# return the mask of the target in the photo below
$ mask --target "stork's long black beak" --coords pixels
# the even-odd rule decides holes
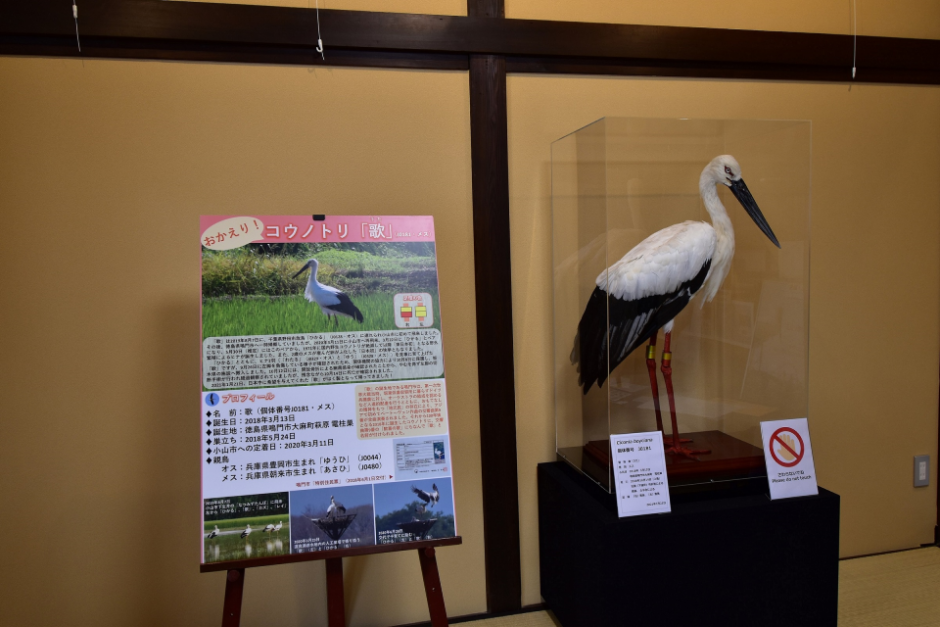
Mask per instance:
[[[755,223],[766,236],[779,248],[782,248],[776,237],[759,208],[757,204],[743,180],[731,181],[730,187],[731,191]]]
[[[310,265],[306,264],[291,278],[295,278],[299,276],[305,271],[309,269],[309,266]]]

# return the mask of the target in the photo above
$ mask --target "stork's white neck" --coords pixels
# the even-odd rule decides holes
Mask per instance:
[[[715,230],[717,238],[715,250],[708,276],[703,287],[703,298],[702,303],[712,300],[720,287],[729,270],[735,247],[734,233],[731,221],[719,197],[716,187],[718,183],[715,179],[709,168],[705,168],[700,178],[700,193]]]

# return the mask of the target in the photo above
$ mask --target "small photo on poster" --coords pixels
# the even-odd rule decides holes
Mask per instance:
[[[290,538],[289,497],[287,492],[268,494],[204,499],[204,514],[203,537],[205,563],[284,555],[290,553]]]
[[[374,515],[371,485],[357,485],[290,492],[290,513],[292,532],[292,553],[300,553],[375,545]]]
[[[402,438],[393,440],[396,473],[399,478],[427,479],[437,476],[445,477],[451,474],[451,467],[449,457],[449,437],[445,434],[440,435],[410,438]]]
[[[456,536],[452,486],[450,477],[379,484],[374,485],[376,514],[375,525],[378,543],[385,544],[451,537]]]

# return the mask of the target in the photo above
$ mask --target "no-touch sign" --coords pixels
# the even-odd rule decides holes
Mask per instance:
[[[818,491],[807,418],[762,422],[761,427],[771,500],[800,496],[817,495]]]
[[[805,448],[802,438],[797,431],[789,427],[781,427],[772,434],[770,440],[771,450],[771,454],[774,460],[781,466],[788,468],[795,466],[803,459]]]

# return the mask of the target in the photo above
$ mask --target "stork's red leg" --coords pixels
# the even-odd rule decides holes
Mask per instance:
[[[662,370],[665,382],[670,410],[672,427],[672,436],[667,444],[666,453],[685,456],[694,459],[696,455],[711,453],[710,449],[692,449],[682,446],[683,441],[679,436],[679,430],[677,421],[673,388],[672,382],[671,353],[670,349],[671,339],[671,333],[667,332],[664,337],[664,349],[662,359]],[[666,439],[664,436],[664,444],[666,444]]]
[[[657,430],[663,433],[664,446],[670,446],[673,442],[673,435],[666,436],[664,432],[664,428],[661,415],[661,411],[656,372],[655,349],[658,332],[651,337],[647,352],[647,364],[649,372],[651,388],[654,404],[656,418]],[[681,438],[679,443],[684,443],[691,442],[691,439]]]
[[[651,337],[647,352],[647,358],[646,362],[648,367],[652,395],[654,404],[657,429],[663,433],[663,427],[657,381],[656,370],[655,350],[658,331]]]

